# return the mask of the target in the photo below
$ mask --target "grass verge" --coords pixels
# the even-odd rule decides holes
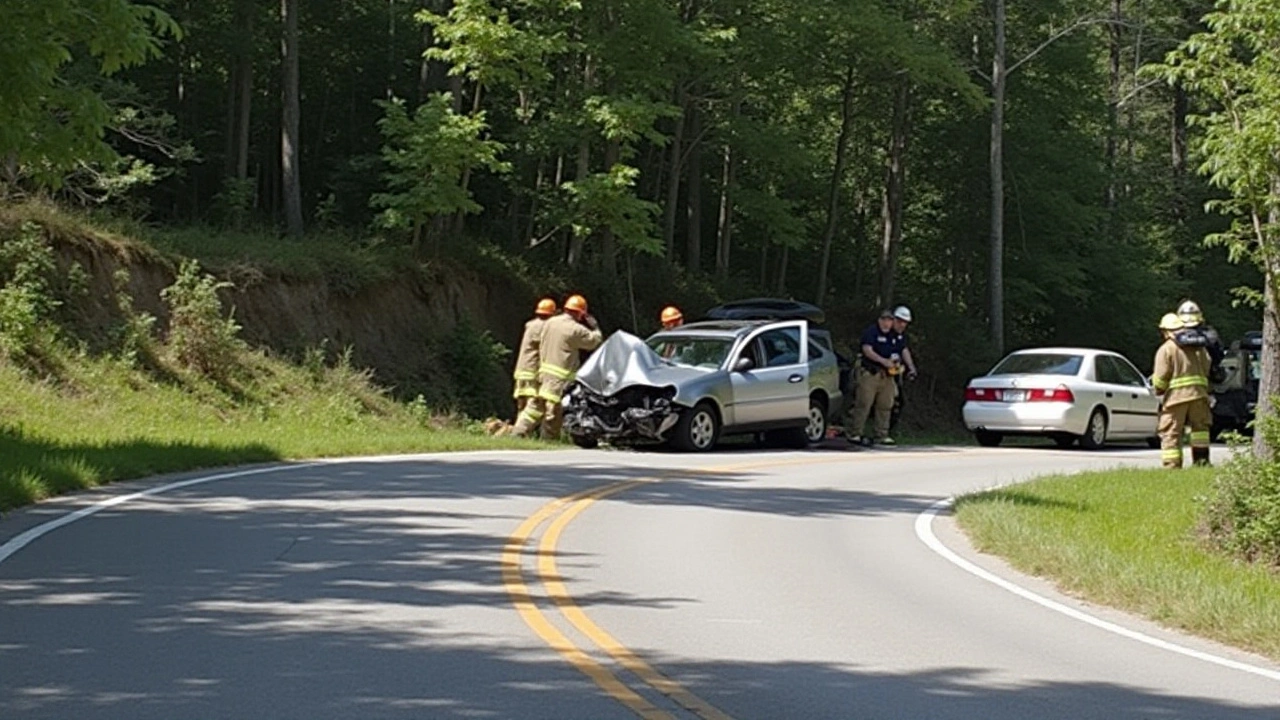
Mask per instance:
[[[249,351],[244,362],[248,366],[237,380],[220,383],[178,372],[157,376],[114,359],[74,355],[61,359],[57,378],[38,378],[0,359],[0,512],[48,497],[117,480],[161,473],[260,461],[354,455],[539,447],[534,441],[490,438],[476,423],[432,413],[422,403],[398,403],[368,382],[368,375],[344,365],[301,367]]]
[[[1244,565],[1205,549],[1197,537],[1198,496],[1208,493],[1213,475],[1210,469],[1180,471],[1122,470],[1045,478],[1015,486],[964,496],[956,502],[956,519],[980,551],[1000,555],[1021,571],[1054,580],[1063,591],[1092,601],[1144,615],[1165,625],[1243,648],[1280,660],[1280,575],[1264,568]]]

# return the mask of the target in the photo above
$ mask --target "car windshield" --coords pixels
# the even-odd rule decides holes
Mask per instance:
[[[714,369],[722,365],[732,346],[732,338],[719,338],[669,335],[650,338],[647,343],[659,356],[676,365]]]
[[[1071,354],[1043,353],[1017,353],[1008,356],[990,371],[989,375],[1007,375],[1030,374],[1072,376],[1078,374],[1083,361],[1083,356]]]

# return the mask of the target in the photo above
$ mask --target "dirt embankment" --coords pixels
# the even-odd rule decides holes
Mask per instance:
[[[232,308],[243,338],[254,345],[292,354],[323,345],[333,354],[350,346],[354,365],[373,369],[380,382],[399,387],[422,387],[441,371],[440,361],[431,350],[462,322],[480,330],[489,330],[497,341],[514,348],[535,293],[515,277],[485,277],[462,268],[438,266],[428,269],[401,271],[386,281],[352,292],[333,289],[324,280],[290,278],[242,268],[213,273],[231,280],[236,287],[221,291],[224,307]],[[121,269],[128,273],[127,289],[137,310],[156,315],[161,333],[167,325],[167,312],[160,291],[174,282],[176,261],[149,250],[107,238],[84,239],[54,236],[50,237],[63,263],[78,263],[87,275],[88,290],[68,308],[87,334],[103,337],[123,321],[123,313],[115,299],[114,278]]]

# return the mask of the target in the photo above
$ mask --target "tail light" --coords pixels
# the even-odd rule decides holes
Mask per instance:
[[[968,386],[965,392],[965,401],[988,402],[1000,401],[1001,397],[1000,391],[997,389]]]
[[[1028,391],[1027,401],[1052,402],[1074,402],[1074,396],[1070,389],[1064,385],[1060,385],[1056,388],[1050,389],[1032,389]]]

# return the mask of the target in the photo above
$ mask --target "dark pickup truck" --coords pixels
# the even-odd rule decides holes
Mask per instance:
[[[1232,343],[1222,362],[1223,380],[1212,386],[1213,419],[1212,434],[1215,440],[1224,432],[1234,431],[1247,435],[1252,435],[1251,425],[1254,415],[1260,386],[1262,337],[1261,332],[1253,331],[1245,334],[1243,338]]]

